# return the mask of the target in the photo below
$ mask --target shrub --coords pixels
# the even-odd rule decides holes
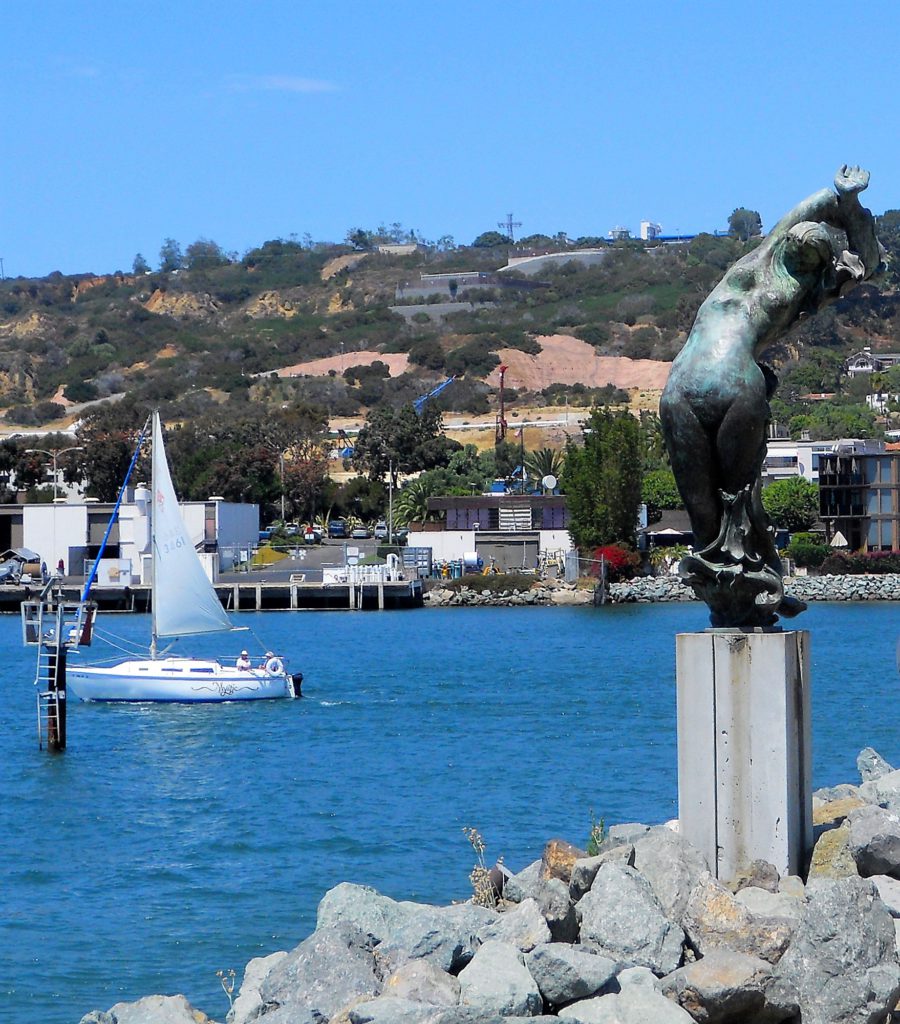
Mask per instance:
[[[790,545],[786,553],[796,563],[798,567],[819,569],[823,563],[832,553],[832,549],[815,534],[805,533],[798,533],[793,535]]]
[[[874,552],[836,553],[829,555],[820,566],[820,573],[837,575],[844,574],[889,574],[900,573],[900,552],[894,551]]]
[[[605,560],[607,571],[607,579],[610,583],[633,578],[640,566],[640,556],[629,548],[621,544],[611,544],[596,548],[592,556],[594,563],[591,573],[599,576],[601,559]]]

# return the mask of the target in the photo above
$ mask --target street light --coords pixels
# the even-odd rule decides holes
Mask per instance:
[[[52,459],[53,467],[53,500],[56,501],[58,493],[58,459],[60,455],[73,451],[80,450],[84,450],[83,446],[71,446],[60,450],[30,449],[25,450],[25,454],[43,454],[48,456]]]

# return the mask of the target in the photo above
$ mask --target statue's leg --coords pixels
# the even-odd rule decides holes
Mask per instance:
[[[701,550],[717,538],[720,527],[721,509],[717,479],[715,449],[706,430],[688,404],[684,402],[668,404],[664,402],[659,409],[670,459],[678,488],[690,518],[694,535],[694,550]]]

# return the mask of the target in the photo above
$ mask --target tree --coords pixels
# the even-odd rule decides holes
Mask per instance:
[[[160,270],[164,272],[170,272],[180,269],[183,265],[184,261],[182,251],[179,243],[175,240],[171,238],[166,238],[161,247],[159,256],[160,260]]]
[[[682,509],[684,505],[676,484],[674,474],[670,468],[653,470],[644,475],[641,492],[642,500],[647,506],[648,523],[660,522],[663,510]]]
[[[619,541],[635,544],[641,492],[641,454],[640,431],[637,420],[626,411],[611,412],[594,408],[583,428],[583,447],[571,441],[567,446],[562,479],[563,489],[567,496],[570,518],[569,531],[576,546],[583,551]]]
[[[490,248],[512,244],[512,239],[507,236],[496,231],[488,231],[481,234],[474,239],[472,243],[472,247],[483,248]]]
[[[149,264],[145,258],[141,253],[137,253],[134,258],[133,265],[133,273],[136,275],[143,275],[150,272],[151,269]]]
[[[549,475],[559,479],[563,468],[564,456],[562,451],[546,447],[527,453],[525,460],[525,467],[528,473],[529,477],[539,482]]]
[[[728,219],[729,232],[742,241],[749,241],[749,239],[762,234],[762,225],[761,218],[758,212],[741,207],[734,210]]]
[[[799,475],[772,482],[762,490],[762,501],[766,512],[776,527],[784,528],[791,532],[808,531],[819,517],[819,487]]]
[[[192,270],[206,270],[222,266],[228,265],[229,261],[228,257],[218,244],[211,240],[201,238],[187,246],[184,256],[184,262],[187,269]]]
[[[426,404],[421,415],[417,415],[411,404],[397,409],[387,405],[371,410],[357,438],[353,458],[355,465],[366,471],[371,479],[381,479],[391,471],[393,486],[397,486],[399,475],[446,465],[454,451],[460,450],[462,446],[444,435],[440,411],[433,405]]]

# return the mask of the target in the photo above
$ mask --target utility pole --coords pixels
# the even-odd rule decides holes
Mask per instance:
[[[505,221],[498,222],[498,227],[503,230],[512,243],[514,241],[514,230],[517,228],[522,226],[521,222],[513,221],[513,213],[508,213]]]

